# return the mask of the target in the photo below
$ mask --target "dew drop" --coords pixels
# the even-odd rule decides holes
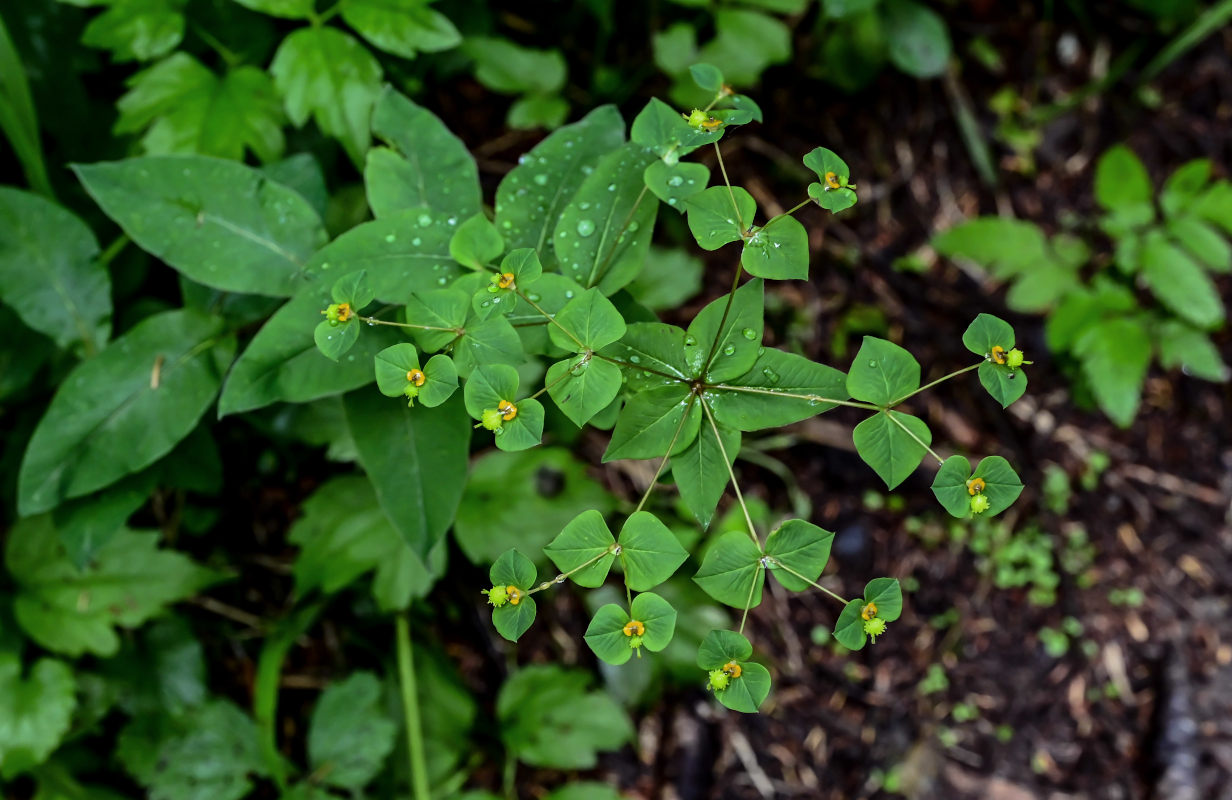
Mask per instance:
[[[610,193],[616,191],[617,185],[614,183],[612,183],[608,185],[607,189]]]
[[[419,236],[412,239],[412,246],[418,247],[422,244],[422,240]]]
[[[697,346],[697,341],[695,337],[691,335],[686,335],[684,342],[684,346]]]
[[[384,239],[388,243],[394,243],[396,240],[396,235],[392,233],[385,235]]]
[[[574,296],[574,292],[571,290],[567,291],[566,291],[564,295],[566,299],[572,299]],[[575,269],[577,266],[579,265],[575,265]]]
[[[867,365],[871,368],[876,368],[877,364],[876,360],[870,360]]]
[[[632,355],[629,359],[631,363],[637,364],[640,363],[640,356],[636,355]]]
[[[779,382],[780,378],[778,374],[768,367],[763,369],[763,374],[768,382],[774,384]]]
[[[432,219],[430,215],[426,214],[421,214],[418,218],[418,223],[420,227],[427,227],[432,224]]]
[[[735,345],[728,344],[723,350],[724,355],[730,356],[734,354],[736,350]]]
[[[534,183],[538,185],[543,186],[548,182],[548,175],[540,173],[534,176],[533,179]]]
[[[757,338],[757,332],[753,329],[747,327],[743,329],[742,334],[746,339],[752,341]]]
[[[683,186],[684,180],[681,176],[677,175],[669,179],[666,183],[670,186],[675,187]]]
[[[578,221],[577,226],[577,232],[579,236],[588,237],[593,234],[595,230],[595,226],[594,222],[588,219],[583,219]]]

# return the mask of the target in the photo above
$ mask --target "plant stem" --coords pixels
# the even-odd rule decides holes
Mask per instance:
[[[948,380],[976,369],[980,366],[981,362],[955,371],[941,377],[893,401],[889,406],[896,406],[913,396],[933,387]]]
[[[682,377],[641,365],[611,357],[595,351],[593,355],[598,358],[620,367],[647,372],[669,379],[680,382],[690,382],[689,378]]]
[[[670,457],[675,444],[682,429],[689,416],[693,402],[697,401],[697,394],[692,394],[681,420],[676,429],[665,453],[659,464],[651,481],[633,513],[641,510],[651,494]]]
[[[613,553],[613,549],[610,546],[608,549],[590,559],[584,563],[564,573],[560,573],[553,579],[541,582],[539,585],[527,591],[528,596],[551,587],[556,584],[563,583],[565,579],[582,570],[588,567],[609,554]]]
[[[604,274],[616,252],[622,235],[623,235],[648,191],[648,187],[644,186],[624,219],[620,228],[614,238],[612,246],[601,264],[591,270],[587,283],[588,287],[594,286],[596,276]]]
[[[119,234],[99,256],[96,260],[96,264],[104,269],[108,267],[113,260],[120,254],[131,241],[126,234]]]
[[[701,405],[713,432],[730,479],[731,484],[747,524],[750,537],[755,545],[761,548],[761,543],[735,476],[732,464],[733,459],[729,459],[712,413],[705,402],[701,400]]]
[[[796,211],[813,202],[811,198],[806,199],[792,208],[770,219],[761,229],[762,231],[766,230],[778,220],[793,215]]]
[[[424,748],[412,646],[406,611],[395,616],[395,630],[398,672],[407,736],[407,745],[411,774],[412,797],[416,800],[431,800]]]
[[[801,580],[807,582],[815,588],[823,592],[841,603],[845,606],[849,601],[845,599],[836,593],[799,573],[789,567],[776,559],[774,560],[777,567],[782,569]]]
[[[743,268],[742,264],[738,262],[735,275],[727,297],[727,301],[708,356],[700,375],[705,376],[708,372],[709,368],[717,354],[718,350],[717,346],[722,337],[724,328],[730,313],[731,308],[734,302],[734,294],[738,287]]]
[[[375,317],[366,317],[357,315],[355,318],[371,325],[384,325],[410,329],[434,331],[449,332],[459,335],[464,334],[464,329],[396,322],[386,320],[382,320]]]
[[[724,384],[706,385],[706,389],[714,389],[759,394],[784,398],[804,400],[876,411],[882,408],[874,404],[857,401],[842,400],[814,395],[809,395],[743,386],[736,386]]]
[[[573,341],[580,348],[580,352],[588,349],[586,345],[575,335],[561,324],[549,313],[519,290],[515,290],[516,295],[526,302],[546,319],[548,323],[554,325]]]
[[[936,460],[939,465],[945,462],[928,444],[923,441],[904,424],[899,420],[887,409],[883,409],[882,411],[890,421],[897,425],[912,439],[927,451]]]
[[[716,140],[714,147],[718,163],[733,206],[734,211],[739,227],[739,233],[743,239],[746,229],[740,210],[734,195],[734,191],[727,174],[722,156],[721,151]]]
[[[550,384],[546,384],[527,399],[535,399],[544,393],[549,391],[550,388],[562,382],[570,376],[570,371],[566,370]],[[578,364],[584,363],[589,359],[589,355],[584,355],[583,359]]]
[[[300,608],[280,623],[266,640],[259,655],[254,684],[253,712],[260,734],[260,750],[263,761],[275,783],[284,791],[287,785],[287,764],[279,752],[277,744],[277,707],[281,670],[287,654],[296,639],[310,627],[324,606],[323,602]]]
[[[752,601],[753,596],[759,583],[762,579],[762,573],[764,568],[759,561],[753,582],[751,583],[749,595],[746,602],[738,632],[742,635]]]

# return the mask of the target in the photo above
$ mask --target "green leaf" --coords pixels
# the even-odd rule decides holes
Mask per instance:
[[[91,493],[147,466],[171,450],[194,427],[214,399],[234,351],[234,338],[224,332],[221,320],[186,311],[169,311],[147,318],[91,360],[79,364],[65,378],[30,440],[18,479],[18,506],[23,516],[50,509],[66,499]]]
[[[986,511],[981,512],[981,516],[992,516],[1000,513],[1009,507],[1019,496],[1023,490],[1023,484],[1007,460],[1000,456],[992,456],[982,459],[971,477],[984,480],[985,485],[982,493],[988,498],[990,505]]]
[[[656,322],[642,322],[628,324],[623,339],[605,349],[602,354],[634,365],[627,372],[630,390],[637,391],[656,386],[669,385],[682,381],[687,381],[693,376],[685,358],[686,332],[678,327]]]
[[[962,341],[969,351],[983,358],[989,357],[994,346],[998,346],[1007,352],[1015,346],[1015,336],[1012,326],[1003,320],[990,314],[980,313],[972,322],[963,334]]]
[[[187,53],[178,52],[126,81],[129,91],[116,102],[119,116],[114,128],[115,134],[144,133],[141,140],[142,150],[151,155],[196,154],[241,161],[247,149],[262,161],[278,160],[284,149],[283,112],[272,81],[264,71],[252,66],[237,66],[220,77]]]
[[[1154,192],[1149,176],[1142,163],[1132,150],[1123,145],[1117,145],[1105,151],[1096,165],[1095,192],[1097,202],[1104,208],[1110,211],[1126,210],[1139,205],[1148,205],[1152,203]]]
[[[552,537],[583,511],[590,510],[608,514],[614,507],[614,497],[588,475],[586,467],[566,450],[549,447],[515,453],[491,451],[475,460],[465,487],[454,528],[454,537],[467,557],[475,563],[489,563],[511,546],[525,553],[539,553]]]
[[[1006,279],[1024,271],[1032,270],[1049,261],[1048,244],[1043,232],[1034,223],[996,217],[981,217],[956,226],[934,237],[931,244],[942,256],[969,260],[988,270],[995,278]]]
[[[1232,184],[1225,180],[1216,182],[1196,198],[1188,210],[1196,216],[1222,228],[1226,235],[1232,236]]]
[[[110,50],[113,60],[120,62],[136,60],[147,61],[167,54],[177,47],[183,39],[185,27],[184,0],[115,0],[105,12],[91,20],[82,33],[81,41],[84,45]]]
[[[327,238],[315,210],[296,192],[267,179],[261,173],[242,164],[199,156],[151,156],[73,167],[92,199],[142,248],[196,282],[226,291],[287,297],[299,287],[307,259]]]
[[[159,534],[122,530],[100,549],[93,564],[80,572],[67,558],[46,515],[21,521],[10,530],[5,552],[5,565],[19,587],[13,606],[15,618],[27,635],[47,650],[75,657],[87,652],[105,657],[115,655],[121,643],[115,627],[134,629],[173,603],[186,598],[218,578],[179,553],[158,549]]]
[[[698,63],[690,66],[689,71],[696,84],[704,90],[717,93],[723,88],[723,74],[718,68],[710,64]]]
[[[653,311],[660,311],[677,308],[698,294],[701,289],[701,280],[704,266],[701,259],[681,248],[666,249],[652,246],[648,255],[646,268],[626,289],[641,305]]]
[[[727,708],[742,713],[757,713],[758,709],[769,693],[772,681],[768,670],[760,664],[753,662],[744,662],[740,664],[742,671],[740,676],[731,680],[726,690],[716,693],[716,699]]]
[[[610,405],[620,391],[622,383],[620,368],[598,358],[575,356],[553,364],[548,370],[545,379],[549,394],[563,413],[580,428],[597,414]]]
[[[790,216],[781,216],[773,219],[757,233],[745,240],[740,261],[747,272],[756,277],[779,280],[808,278],[809,256],[808,235],[803,225]]]
[[[61,661],[45,658],[34,663],[27,678],[23,680],[21,659],[17,653],[0,652],[0,776],[7,781],[47,760],[69,730],[76,703],[76,682],[72,668]]]
[[[507,94],[532,93],[551,94],[559,92],[564,85],[567,74],[565,59],[558,49],[537,49],[520,46],[506,39],[467,35],[464,47],[467,54],[475,60],[475,78],[484,86],[498,93]]]
[[[819,182],[811,184],[808,188],[808,195],[823,208],[835,213],[855,205],[857,198],[854,192],[848,186],[850,179],[850,170],[845,161],[832,151],[823,147],[817,147],[803,158],[803,163],[818,176]],[[837,187],[832,186],[831,178],[841,185]]]
[[[389,147],[373,147],[368,152],[364,170],[364,181],[369,204],[378,219],[409,209],[427,208],[435,213],[455,219],[472,217],[480,213],[482,203],[476,163],[463,142],[450,131],[438,117],[391,88],[385,88],[372,111],[372,134],[386,143]]]
[[[677,163],[679,159],[705,145],[718,141],[722,136],[722,128],[711,131],[692,127],[678,111],[657,98],[652,98],[634,120],[629,134],[632,142],[647,148],[669,165]]]
[[[727,82],[740,86],[752,85],[758,82],[764,69],[771,65],[788,61],[791,55],[791,31],[784,22],[766,14],[740,8],[721,7],[714,14],[716,36],[699,51],[697,58],[709,63],[722,64]]]
[[[436,408],[409,408],[387,401],[371,391],[359,391],[345,396],[344,403],[347,425],[354,442],[360,463],[372,482],[382,509],[418,557],[424,561],[452,523],[465,485],[471,429],[460,402],[454,399]]]
[[[536,617],[536,604],[534,598],[525,594],[516,603],[510,602],[493,609],[492,616],[494,626],[504,639],[515,642],[530,628]],[[533,563],[515,550],[510,550],[500,557],[492,567],[489,576],[494,586],[514,586],[526,592],[537,578]]]
[[[867,636],[864,631],[861,613],[866,603],[864,599],[860,598],[849,601],[841,613],[835,624],[834,631],[835,639],[846,648],[857,651],[863,648],[867,640]]]
[[[413,384],[407,377],[410,371],[420,369],[419,356],[414,346],[408,343],[401,343],[380,351],[375,357],[375,372],[379,391],[389,397],[406,397],[405,390]],[[458,386],[457,374],[452,362],[446,355],[432,356],[423,370],[424,383],[418,387],[418,393],[414,398],[427,407],[439,406],[451,396]]]
[[[736,290],[724,320],[729,298],[720,297],[703,308],[689,325],[685,341],[685,357],[692,376],[705,378],[709,383],[720,383],[746,374],[757,360],[763,333],[764,285],[761,279],[753,279]]]
[[[1000,365],[987,361],[979,364],[977,371],[981,384],[992,397],[1005,408],[1023,396],[1026,390],[1028,382],[1026,374],[1020,369],[1012,369],[1005,365]]]
[[[578,585],[590,588],[595,588],[602,585],[615,558],[613,547],[616,541],[605,521],[601,512],[591,509],[575,517],[543,550],[562,573],[568,573],[593,560],[593,564],[569,576]]]
[[[497,227],[509,248],[530,247],[536,250],[545,269],[552,270],[559,263],[548,241],[562,212],[571,201],[588,174],[592,174],[600,157],[620,147],[624,139],[624,125],[616,108],[609,105],[594,110],[580,121],[554,132],[519,160],[518,165],[506,175],[497,188],[495,208]]]
[[[316,345],[321,354],[332,361],[336,362],[352,348],[358,340],[361,324],[353,319],[350,323],[340,324],[328,321],[323,321],[317,324],[313,331],[313,338]]]
[[[671,165],[659,159],[647,166],[643,174],[645,185],[656,197],[681,213],[685,211],[687,201],[706,188],[711,173],[705,165],[692,162],[677,162]]]
[[[762,551],[744,531],[730,531],[716,540],[708,551],[699,570],[694,577],[694,581],[715,600],[737,609],[754,608],[760,605],[763,581]]]
[[[659,652],[665,649],[671,642],[675,631],[677,612],[665,599],[651,592],[642,592],[635,597],[631,605],[631,617],[645,624],[644,645],[650,652]]]
[[[504,250],[504,243],[497,229],[484,214],[479,213],[466,220],[457,229],[449,244],[450,256],[459,263],[471,269],[481,270],[496,259]]]
[[[1212,164],[1208,159],[1196,159],[1188,162],[1177,169],[1165,182],[1159,194],[1160,205],[1167,217],[1175,217],[1184,211],[1200,194],[1210,180]]]
[[[835,369],[809,360],[801,356],[767,347],[746,374],[733,380],[730,385],[759,390],[754,392],[729,389],[714,389],[707,392],[705,398],[718,420],[740,430],[749,431],[780,427],[806,419],[834,408],[834,403],[822,402],[820,398],[845,401],[848,397],[845,374]],[[817,399],[774,396],[775,392],[809,396]]]
[[[1162,365],[1166,368],[1180,367],[1185,373],[1207,380],[1219,382],[1228,380],[1229,372],[1227,365],[1223,361],[1218,350],[1208,335],[1180,322],[1170,321],[1161,325],[1158,334],[1159,357]]]
[[[54,526],[70,560],[77,568],[84,568],[94,559],[98,550],[120,531],[128,519],[147,502],[158,481],[159,465],[155,465],[120,481],[99,492],[57,506],[53,511]],[[191,442],[191,435],[184,443]]]
[[[893,622],[901,616],[902,606],[902,594],[900,585],[898,580],[893,578],[876,578],[869,582],[864,589],[864,600],[868,603],[876,604],[877,610],[876,616],[888,622]]]
[[[411,330],[411,334],[424,351],[435,351],[444,348],[459,337],[455,330],[463,330],[471,310],[471,299],[465,292],[451,288],[414,293],[406,303],[404,319],[406,323],[454,330]]]
[[[610,300],[601,293],[599,289],[592,288],[573,298],[555,315],[556,325],[549,325],[549,336],[556,345],[568,351],[598,350],[622,338],[627,330],[622,316]],[[565,331],[573,336],[566,335]]]
[[[339,140],[354,163],[361,164],[369,143],[369,124],[373,106],[381,92],[382,67],[368,50],[354,38],[330,26],[299,27],[283,39],[268,69],[284,102],[288,118],[297,127],[302,127],[311,115],[322,132]]]
[[[94,260],[98,253],[98,247],[92,231],[76,216],[38,195],[0,186],[0,298],[31,328],[49,336],[62,348],[80,340],[89,348],[102,347],[109,335],[111,310],[110,281],[107,271]]]
[[[893,489],[910,475],[922,461],[927,451],[916,438],[926,444],[931,444],[931,433],[924,422],[916,417],[896,411],[883,411],[875,414],[857,425],[853,431],[853,440],[859,455],[886,483],[888,489]]]
[[[541,128],[554,129],[563,124],[569,113],[569,104],[562,96],[554,94],[530,94],[519,98],[511,104],[506,119],[506,124],[511,128],[525,130]]]
[[[952,516],[962,519],[971,515],[970,502],[971,496],[966,482],[971,478],[971,468],[969,460],[965,456],[955,455],[945,460],[938,471],[931,486],[933,492],[941,506]]]
[[[1217,288],[1201,267],[1182,250],[1170,243],[1161,233],[1153,232],[1146,237],[1142,251],[1142,277],[1159,301],[1177,316],[1199,328],[1212,329],[1219,327],[1225,319],[1226,313]]]
[[[1194,217],[1186,216],[1170,219],[1167,224],[1167,230],[1175,242],[1185,249],[1209,270],[1220,272],[1232,271],[1232,247],[1213,226]]]
[[[770,573],[788,590],[798,592],[807,590],[820,576],[829,560],[834,534],[804,520],[792,519],[784,522],[768,536],[765,547],[765,553],[778,563],[769,568]],[[799,573],[803,578],[791,573]]]
[[[508,550],[497,559],[490,569],[489,576],[493,585],[512,585],[524,591],[528,590],[537,582],[537,573],[533,563],[527,558],[516,550]]]
[[[469,377],[476,368],[482,365],[521,365],[526,359],[516,331],[504,316],[494,316],[480,321],[473,317],[468,321],[462,334],[454,345],[452,352],[459,376]]]
[[[639,392],[626,403],[618,418],[608,446],[603,456],[603,462],[624,458],[645,459],[673,455],[683,451],[696,437],[700,426],[701,410],[687,383],[675,383]]]
[[[344,680],[330,685],[322,694],[313,711],[308,732],[308,759],[314,773],[320,776],[321,782],[344,790],[359,791],[376,777],[393,748],[397,727],[385,714],[381,683],[373,673],[354,672]]]
[[[420,52],[438,52],[455,47],[462,42],[462,36],[446,16],[431,9],[425,0],[345,0],[341,5],[341,14],[344,21],[374,46],[387,52],[405,58],[413,58]]]
[[[291,528],[288,540],[301,547],[293,566],[297,596],[302,596],[316,589],[328,594],[338,593],[369,571],[376,570],[372,593],[383,611],[404,609],[412,599],[425,596],[444,569],[444,548],[438,544],[425,563],[409,546],[381,509],[371,482],[361,476],[345,476],[332,479],[317,489],[303,505],[303,514]]]
[[[630,589],[636,592],[646,592],[667,580],[689,556],[668,527],[650,512],[637,511],[628,517],[619,535],[618,542],[620,549],[619,557],[625,574],[625,582]]]
[[[741,633],[725,630],[712,630],[706,635],[697,652],[697,664],[701,669],[708,670],[720,668],[730,661],[743,662],[752,656],[753,647]]]
[[[471,375],[464,388],[465,405],[468,413],[474,420],[482,420],[485,410],[498,408],[502,402],[514,402],[517,398],[519,379],[517,371],[508,365],[499,364],[488,366],[480,366]]]
[[[239,4],[252,10],[273,16],[291,19],[308,19],[313,13],[313,0],[234,0]]]
[[[628,143],[600,158],[593,172],[586,177],[569,203],[562,209],[552,235],[552,243],[561,272],[586,287],[597,287],[606,295],[612,294],[631,281],[640,272],[649,248],[658,206],[657,198],[646,195],[642,175],[653,156],[638,144]]]
[[[634,728],[627,715],[612,697],[601,691],[587,691],[590,675],[589,671],[567,670],[555,665],[535,665],[518,670],[501,688],[496,707],[498,726],[503,742],[518,759],[529,765],[562,769],[592,769],[597,763],[597,751],[618,749],[634,737]]]
[[[714,186],[700,192],[688,199],[685,203],[689,228],[699,246],[706,250],[716,250],[729,243],[741,240],[745,228],[752,226],[756,210],[756,203],[748,192],[740,187]]]
[[[735,459],[740,447],[741,433],[718,422],[714,427],[708,424],[703,424],[695,441],[687,448],[671,459],[672,475],[685,505],[695,516],[703,528],[708,527],[730,478],[729,468]],[[717,426],[718,437],[714,434]]]
[[[262,759],[258,729],[251,717],[227,701],[215,700],[193,711],[182,723],[182,732],[158,745],[155,763],[161,767],[152,771],[147,785],[149,800],[238,800],[249,795],[252,788],[250,776],[268,776],[267,763]]]
[[[888,341],[866,335],[847,375],[847,390],[851,397],[884,407],[893,405],[920,387],[920,365],[908,351]]]
[[[603,606],[595,613],[584,635],[585,642],[600,660],[613,665],[621,665],[629,661],[633,654],[634,649],[631,645],[631,636],[624,633],[624,628],[631,618],[623,608],[615,604],[608,604]]]
[[[1152,353],[1150,338],[1140,321],[1128,318],[1117,318],[1092,325],[1075,341],[1073,351],[1081,360],[1081,367],[1101,409],[1119,426],[1128,427],[1135,417],[1141,397],[1141,391]]]
[[[904,72],[918,78],[933,78],[943,74],[951,56],[951,44],[945,21],[938,13],[926,6],[913,0],[884,0],[883,17],[888,43],[888,56],[891,62]]]

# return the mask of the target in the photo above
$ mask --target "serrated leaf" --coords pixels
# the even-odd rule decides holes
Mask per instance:
[[[893,489],[909,476],[920,464],[927,452],[921,441],[926,445],[931,443],[931,433],[924,422],[916,417],[896,411],[881,411],[860,423],[853,429],[853,440],[859,455],[886,483],[888,489]]]
[[[1082,369],[1101,409],[1119,426],[1128,428],[1136,414],[1141,397],[1142,387],[1150,361],[1152,349],[1148,334],[1141,322],[1128,318],[1115,318],[1091,326],[1074,342],[1074,354],[1079,357]]]
[[[1167,217],[1175,217],[1184,211],[1199,195],[1210,179],[1213,164],[1207,159],[1194,159],[1179,167],[1165,182],[1159,194],[1160,205]]]
[[[955,455],[946,459],[939,469],[931,485],[932,490],[938,501],[950,515],[959,518],[964,518],[970,515],[970,495],[967,484],[971,476],[971,467],[968,459],[960,455]]]
[[[625,575],[625,582],[630,589],[637,592],[644,592],[654,588],[671,577],[689,555],[668,527],[650,512],[636,510],[626,521],[617,540],[621,550],[619,556]]]
[[[459,220],[472,217],[480,212],[482,204],[477,165],[463,142],[449,130],[438,117],[391,88],[386,88],[380,95],[372,111],[372,134],[386,143],[389,147],[373,147],[368,152],[364,170],[364,181],[369,204],[378,219],[406,210],[426,207],[435,213]]]
[[[808,278],[809,258],[808,235],[803,225],[792,217],[783,216],[772,219],[764,228],[745,240],[740,262],[749,274],[759,278],[782,280]]]
[[[545,379],[549,394],[563,413],[580,428],[597,414],[609,406],[619,393],[622,385],[620,368],[604,360],[582,356],[574,356],[554,364],[548,369]]]
[[[92,231],[78,217],[38,195],[0,186],[0,298],[31,328],[49,336],[62,348],[80,340],[89,348],[102,347],[109,335],[111,310],[110,281],[107,271],[94,260],[99,250]]]
[[[306,261],[327,238],[318,215],[298,193],[271,181],[257,171],[237,163],[199,156],[151,156],[73,167],[92,198],[140,246],[195,281],[221,290],[277,296],[289,296],[300,286]]]
[[[693,580],[715,600],[737,609],[754,608],[760,605],[763,581],[762,551],[750,538],[748,534],[738,531],[730,531],[715,541],[707,553]]]
[[[47,760],[69,730],[73,712],[76,707],[76,681],[71,667],[58,660],[43,658],[33,664],[28,677],[23,679],[21,659],[17,653],[0,652],[0,777],[9,780]]]
[[[1232,245],[1211,225],[1194,217],[1187,216],[1170,219],[1166,228],[1174,241],[1190,253],[1208,269],[1217,272],[1227,272],[1232,270]]]
[[[896,404],[900,399],[920,388],[920,366],[914,357],[905,349],[885,340],[865,335],[860,349],[854,359],[847,377],[847,390],[851,397],[884,407]]]
[[[612,548],[616,540],[599,511],[593,509],[582,513],[569,522],[544,550],[547,555],[562,573],[569,573],[590,561],[594,563],[570,575],[571,579],[579,585],[590,588],[602,585],[615,558]]]
[[[168,54],[182,41],[185,28],[185,17],[183,11],[186,0],[115,0],[103,13],[93,19],[83,31],[81,40],[84,45],[110,50],[114,61],[150,60]]]
[[[163,768],[152,770],[148,783],[148,797],[152,800],[199,800],[204,797],[213,800],[238,800],[248,795],[252,788],[251,776],[268,776],[267,763],[262,759],[257,727],[251,717],[227,701],[216,700],[192,711],[183,722],[181,732],[159,744],[154,762]]]
[[[555,665],[535,665],[518,670],[502,687],[497,702],[497,717],[502,740],[517,758],[527,764],[562,769],[591,769],[597,764],[597,751],[617,749],[633,738],[634,728],[627,715],[613,698],[604,692],[586,690],[590,680],[589,671],[567,670]]]
[[[22,516],[50,509],[66,499],[93,492],[147,466],[170,451],[194,427],[215,398],[223,375],[234,354],[234,337],[224,332],[222,321],[189,311],[169,311],[147,318],[91,360],[79,364],[65,378],[30,440],[18,477],[18,505]]]
[[[163,610],[165,606],[185,598],[217,579],[215,573],[198,566],[180,553],[158,549],[159,534],[122,530],[100,549],[93,564],[80,572],[63,553],[48,517],[42,516],[21,521],[9,533],[4,563],[19,586],[13,607],[15,617],[27,635],[46,649],[74,657],[86,653],[107,657],[116,654],[121,641],[115,627],[135,628]]]
[[[332,26],[299,27],[284,38],[274,56],[269,71],[283,99],[288,117],[296,127],[302,127],[311,115],[324,134],[338,138],[355,164],[361,164],[369,143],[369,124],[373,106],[381,91],[382,68],[370,52],[354,38]]]
[[[1125,145],[1116,145],[1105,152],[1096,164],[1095,187],[1095,196],[1101,207],[1111,211],[1151,203],[1154,194],[1150,179],[1140,159]]]
[[[729,243],[741,240],[745,229],[752,225],[756,211],[756,202],[746,190],[740,187],[713,186],[689,198],[685,203],[689,228],[699,246],[706,250],[716,250]]]
[[[344,397],[346,421],[361,464],[371,480],[382,508],[391,522],[420,559],[427,560],[433,548],[452,523],[465,485],[471,428],[461,402],[455,398],[436,408],[408,408],[403,404],[389,402],[373,391],[357,391]]]
[[[759,356],[764,325],[764,285],[761,279],[753,279],[736,290],[728,311],[728,298],[720,297],[703,308],[689,325],[685,341],[685,358],[692,376],[705,378],[710,383],[720,383],[744,375],[750,370]]]
[[[573,198],[562,210],[552,234],[552,244],[561,272],[585,287],[597,287],[606,295],[611,295],[628,283],[640,272],[649,248],[658,206],[658,199],[646,193],[642,174],[653,157],[645,148],[633,143],[628,143],[599,159],[593,172],[584,179]]]
[[[588,174],[592,174],[600,157],[620,147],[624,140],[624,124],[616,107],[608,105],[596,109],[578,122],[555,131],[519,160],[519,164],[504,177],[497,189],[495,206],[497,226],[509,248],[530,247],[536,250],[545,269],[554,269],[559,261],[548,241],[563,210],[573,199]]]
[[[608,446],[603,456],[603,462],[626,458],[656,458],[681,452],[695,439],[700,426],[702,409],[686,383],[675,383],[638,392],[625,405],[618,418]]]
[[[354,672],[343,681],[331,685],[323,692],[313,711],[308,732],[308,756],[311,767],[323,783],[345,790],[358,791],[368,784],[380,770],[393,748],[397,726],[385,715],[381,684],[371,672]]]
[[[455,47],[462,42],[462,36],[446,16],[428,7],[429,0],[346,0],[341,5],[341,14],[344,21],[373,45],[389,53],[405,58],[413,58],[420,52],[438,52]]]
[[[756,391],[742,391],[733,388],[715,389],[706,392],[706,398],[717,419],[740,430],[749,431],[779,427],[806,419],[834,408],[834,403],[824,402],[820,398],[843,401],[848,399],[846,375],[831,367],[811,361],[801,356],[772,348],[766,348],[745,375],[736,378],[724,386],[747,388]],[[802,395],[816,399],[776,396],[775,393]]]
[[[1210,329],[1216,328],[1224,321],[1226,313],[1216,286],[1200,267],[1182,250],[1173,245],[1160,233],[1153,232],[1146,237],[1142,252],[1142,276],[1151,290],[1163,305],[1179,317],[1199,328]]]
[[[784,522],[768,536],[764,552],[778,563],[768,571],[789,591],[805,591],[819,578],[829,559],[834,534],[804,520],[792,519]]]
[[[740,447],[741,433],[720,423],[713,427],[704,421],[697,437],[691,445],[671,459],[672,476],[680,493],[681,499],[703,527],[708,527],[718,503],[724,493],[730,479],[729,468],[735,459]],[[715,428],[719,431],[716,437]]]
[[[282,131],[283,113],[271,79],[264,71],[250,66],[237,66],[219,77],[190,55],[179,52],[127,80],[128,91],[117,103],[119,116],[114,129],[117,134],[144,133],[141,140],[142,149],[150,155],[197,154],[241,161],[247,149],[263,161],[273,161],[281,156],[285,143]]]
[[[1229,376],[1228,367],[1223,361],[1218,350],[1208,335],[1180,322],[1170,321],[1161,326],[1158,333],[1159,339],[1158,343],[1160,363],[1166,368],[1180,367],[1185,373],[1210,381],[1226,381]]]

